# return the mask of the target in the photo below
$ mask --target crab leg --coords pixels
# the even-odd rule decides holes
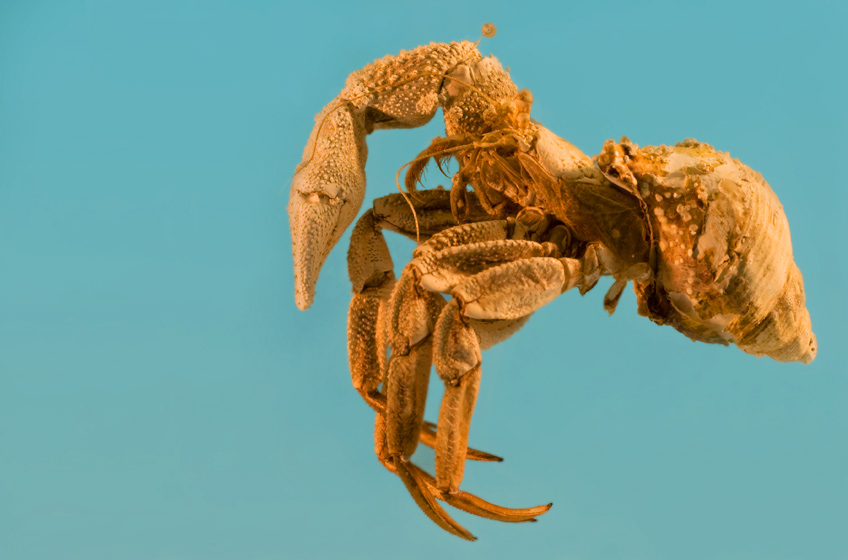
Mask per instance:
[[[355,293],[351,303],[349,352],[354,386],[378,413],[375,436],[379,460],[402,479],[410,493],[425,513],[445,529],[464,538],[471,538],[437,503],[438,498],[460,509],[483,517],[512,522],[531,521],[551,505],[514,509],[501,507],[459,490],[465,459],[500,460],[495,456],[467,448],[469,427],[480,376],[480,350],[511,336],[527,320],[534,309],[552,299],[564,288],[562,279],[554,290],[544,290],[543,301],[537,301],[509,316],[475,318],[459,311],[461,300],[456,298],[446,307],[440,292],[470,291],[483,273],[519,263],[553,262],[560,271],[581,268],[572,258],[559,260],[543,256],[557,252],[554,244],[517,239],[523,231],[515,221],[507,220],[468,223],[450,228],[445,210],[450,206],[447,191],[423,192],[412,202],[429,239],[414,251],[415,257],[398,281],[394,281],[391,258],[380,230],[394,228],[409,236],[413,222],[410,209],[395,195],[381,199],[361,218],[353,232],[349,254],[349,270]],[[438,429],[422,422],[431,360],[436,360],[438,373],[448,381]],[[437,477],[432,477],[408,461],[419,441],[434,447],[437,453]],[[391,349],[391,359],[386,360],[387,340]],[[531,283],[529,290],[538,292],[538,285]],[[448,373],[447,360],[456,372]],[[508,283],[504,290],[516,288]]]
[[[414,500],[423,512],[438,525],[449,532],[467,540],[473,541],[477,539],[448,515],[446,511],[438,505],[433,493],[427,489],[425,481],[417,474],[421,471],[408,463],[400,462],[396,464],[397,473],[403,481]]]
[[[435,449],[436,443],[437,426],[433,423],[424,421],[419,436],[419,442],[431,448]],[[466,459],[484,462],[502,462],[504,459],[496,455],[468,447],[466,453]]]
[[[436,502],[434,498],[443,501],[456,508],[471,514],[498,521],[515,523],[522,522],[536,522],[535,517],[547,512],[553,504],[528,508],[506,508],[492,504],[470,493],[459,491],[452,494],[441,493],[436,487],[435,478],[412,463],[397,462],[393,461],[388,451],[386,432],[386,417],[382,414],[377,414],[375,421],[375,451],[381,463],[390,471],[398,475],[404,482],[419,508],[438,525],[447,531],[467,540],[476,540],[476,538],[455,521]]]
[[[348,255],[348,270],[354,292],[348,313],[348,354],[353,386],[365,397],[379,386],[386,370],[387,340],[382,315],[395,284],[394,267],[382,230],[387,229],[415,237],[415,221],[418,220],[420,234],[425,241],[432,235],[457,224],[450,213],[449,193],[440,190],[418,192],[413,199],[404,198],[400,193],[376,199],[372,208],[362,215],[353,230]]]
[[[425,239],[456,224],[450,212],[449,193],[443,190],[419,191],[411,202],[417,214],[415,216],[403,195],[396,194],[376,199],[373,207],[360,218],[352,233],[348,259],[348,267],[354,293],[350,304],[348,327],[348,354],[353,386],[378,414],[387,414],[386,396],[377,390],[385,375],[392,378],[391,387],[415,387],[423,408],[427,387],[426,380],[429,375],[430,357],[429,338],[419,342],[427,348],[413,347],[413,356],[401,359],[399,355],[389,365],[386,360],[388,335],[384,317],[395,282],[392,261],[381,230],[390,229],[409,236],[413,235],[416,216],[419,222],[419,230]],[[417,424],[420,430],[419,440],[432,448],[435,444],[435,430],[414,417],[405,417],[404,425]],[[500,457],[474,449],[468,449],[468,459],[483,461],[503,461]],[[444,302],[439,296],[423,291],[424,297],[438,305],[432,312],[432,324]],[[483,216],[474,209],[475,216]],[[410,385],[409,379],[418,379]]]
[[[437,489],[434,477],[412,463],[404,463],[405,469],[412,475],[408,478],[415,484],[410,491],[416,501],[424,504],[425,513],[438,524],[453,534],[457,534],[455,528],[464,533],[458,535],[466,539],[467,532],[460,526],[437,504],[433,507],[432,497],[443,501],[456,508],[471,514],[498,521],[515,523],[536,521],[535,517],[544,514],[553,506],[549,504],[527,508],[507,508],[490,503],[472,494],[459,490],[453,493],[442,493]],[[398,474],[395,464],[389,456],[386,438],[386,419],[384,415],[378,414],[375,421],[375,450],[380,461],[389,471]]]
[[[373,212],[368,210],[353,229],[348,257],[349,276],[353,285],[354,294],[351,300],[348,317],[348,353],[352,384],[357,391],[364,394],[375,391],[382,381],[382,372],[385,371],[387,350],[381,316],[395,283],[392,260],[384,238],[379,232]]]
[[[427,477],[432,478],[423,471],[411,463],[395,462],[388,451],[386,417],[382,414],[377,414],[375,421],[375,451],[382,465],[388,470],[401,478],[419,508],[433,521],[443,529],[466,540],[473,541],[477,539],[454,520],[436,503],[433,492],[425,489],[430,487]]]
[[[472,494],[459,490],[454,493],[442,493],[437,488],[435,478],[411,463],[409,467],[416,471],[420,479],[437,498],[460,510],[482,517],[498,521],[515,523],[522,522],[536,522],[535,516],[544,514],[552,507],[551,503],[545,505],[528,508],[507,508],[490,503]]]
[[[485,517],[510,522],[531,521],[550,506],[515,509],[503,508],[466,493],[443,493],[437,489],[435,479],[408,461],[419,441],[434,445],[439,441],[439,431],[422,423],[431,356],[440,354],[432,352],[432,334],[445,303],[441,295],[423,288],[420,276],[440,268],[463,280],[472,276],[482,268],[493,266],[506,260],[541,254],[541,245],[533,242],[501,239],[509,233],[509,224],[502,222],[455,227],[435,236],[417,252],[418,256],[394,285],[388,304],[384,298],[378,303],[377,320],[370,316],[370,343],[351,343],[352,361],[360,347],[377,347],[378,331],[386,331],[392,351],[386,372],[383,392],[377,391],[381,376],[362,370],[376,367],[382,359],[373,352],[367,359],[351,366],[356,373],[354,383],[366,399],[379,413],[375,434],[378,456],[383,464],[402,479],[410,493],[424,512],[445,529],[464,538],[471,538],[435,501],[440,499],[463,510]],[[372,210],[363,216],[354,231],[349,266],[355,290],[361,286],[362,292],[355,295],[352,310],[358,309],[356,303],[377,283],[382,294],[384,279],[389,278],[390,260]],[[478,324],[483,339],[492,344],[512,334],[527,318]],[[490,259],[481,259],[476,253],[469,259],[467,254],[477,252],[474,243],[464,245],[460,243],[488,238]],[[461,457],[498,460],[495,456],[467,449],[467,430]],[[369,317],[351,315],[351,321],[367,321]],[[453,261],[467,265],[451,267]],[[469,335],[478,341],[478,335],[472,331]],[[363,275],[368,275],[369,281],[361,281]],[[352,334],[360,331],[351,327]]]
[[[452,291],[454,297],[440,314],[434,337],[434,359],[438,373],[445,382],[446,388],[441,406],[436,451],[436,486],[441,492],[449,494],[457,492],[464,472],[465,447],[479,384],[481,363],[479,337],[467,319],[490,320],[515,320],[527,316],[582,280],[582,264],[574,259],[541,257],[517,260],[484,270],[459,283]],[[467,247],[470,252],[455,262],[456,268],[462,268],[463,261],[470,263],[471,269],[476,263],[472,249],[477,249],[478,255],[486,251],[481,245],[495,246],[506,241],[475,244]],[[456,253],[449,248],[440,253]],[[516,246],[521,242],[512,241]]]
[[[446,306],[429,303],[428,290],[447,291],[454,285],[470,284],[482,273],[518,262],[552,261],[565,277],[563,265],[556,259],[539,257],[551,248],[535,242],[507,239],[510,227],[506,221],[492,223],[468,224],[452,228],[436,235],[416,251],[417,256],[407,268],[392,292],[389,316],[386,324],[390,332],[392,357],[386,382],[387,397],[384,452],[420,507],[441,526],[455,527],[449,516],[434,503],[434,497],[469,512],[493,519],[515,522],[528,521],[549,509],[550,505],[519,509],[503,508],[466,493],[459,494],[458,488],[467,455],[469,426],[480,378],[480,343],[484,338],[488,346],[506,338],[521,326],[533,309],[525,309],[517,316],[498,318],[490,323],[477,322],[482,337],[459,312],[459,299],[454,299]],[[436,479],[430,477],[406,461],[417,443],[414,427],[420,432],[424,401],[418,388],[421,372],[417,371],[419,356],[412,357],[416,348],[429,347],[433,335],[433,358],[440,376],[446,381],[446,392],[442,402],[439,427],[436,433]],[[392,365],[396,359],[404,366],[395,373]],[[543,296],[547,300],[535,302],[540,306],[550,300],[546,290]],[[561,277],[553,298],[561,291],[563,284]]]
[[[359,393],[370,407],[381,416],[385,417],[386,411],[386,396],[376,390],[367,393],[363,392]],[[423,420],[418,442],[435,449],[437,428],[436,424]],[[496,455],[469,447],[466,454],[466,459],[484,462],[502,462],[503,458]]]
[[[450,319],[459,318],[456,309],[451,309],[445,316],[451,325],[445,328],[440,320],[438,341],[446,344],[435,347],[441,359],[437,360],[437,371],[446,383],[445,393],[442,400],[439,416],[440,428],[437,432],[436,459],[436,486],[442,492],[449,492],[457,490],[464,474],[465,450],[470,430],[470,424],[479,388],[481,373],[481,361],[479,345],[472,328]],[[472,361],[474,366],[457,376],[456,373],[466,366]],[[457,353],[454,356],[446,353],[452,351]],[[444,328],[451,332],[445,333]]]
[[[418,443],[421,430],[432,354],[432,335],[436,320],[445,304],[442,295],[424,290],[419,284],[414,266],[408,266],[392,293],[388,323],[390,331],[390,344],[392,351],[385,385],[386,395],[385,435],[386,441],[385,451],[399,476],[416,502],[424,513],[443,528],[466,539],[474,540],[473,536],[455,522],[435,501],[442,495],[433,491],[432,485],[428,485],[420,469],[408,462]],[[466,438],[462,443],[463,462],[466,457],[467,433]],[[465,501],[451,499],[451,501],[466,506]],[[437,430],[436,442],[440,437]],[[474,508],[471,504],[464,509]]]
[[[389,335],[392,352],[385,383],[387,402],[386,408],[388,449],[391,456],[407,462],[417,446],[422,425],[431,364],[432,346],[431,334],[437,318],[445,302],[441,295],[426,291],[417,286],[412,274],[405,271],[392,293],[390,304]]]

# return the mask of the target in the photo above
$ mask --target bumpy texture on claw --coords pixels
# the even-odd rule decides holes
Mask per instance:
[[[365,189],[366,135],[378,128],[407,128],[421,126],[431,119],[440,105],[440,89],[446,74],[464,60],[478,60],[480,56],[472,42],[435,43],[381,59],[350,75],[342,92],[316,116],[316,123],[293,179],[288,210],[292,235],[295,276],[296,303],[303,311],[311,305],[319,272],[330,251],[357,214],[363,200]]]
[[[316,119],[321,124],[315,128],[304,152],[304,162],[298,168],[293,179],[288,210],[292,235],[295,276],[295,293],[297,306],[303,311],[311,306],[319,272],[329,252],[355,217],[364,198],[365,184],[364,168],[366,155],[364,119],[342,103],[336,102],[329,105]]]

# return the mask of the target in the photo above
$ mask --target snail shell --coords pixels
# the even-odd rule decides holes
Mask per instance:
[[[811,362],[816,354],[816,340],[806,306],[802,275],[793,259],[789,227],[781,203],[761,175],[724,152],[718,152],[711,146],[690,139],[674,146],[647,146],[640,149],[625,138],[618,145],[609,140],[596,161],[610,180],[638,193],[645,203],[654,238],[655,276],[650,282],[636,283],[639,312],[659,324],[668,324],[694,340],[725,344],[734,343],[746,352],[759,356],[767,355],[777,360]]]

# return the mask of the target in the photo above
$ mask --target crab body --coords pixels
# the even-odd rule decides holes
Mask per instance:
[[[470,422],[481,378],[482,350],[506,339],[525,324],[533,312],[574,287],[586,294],[604,274],[615,278],[603,301],[611,314],[627,284],[633,281],[641,314],[660,324],[669,324],[694,340],[736,345],[748,352],[785,361],[812,361],[816,351],[800,274],[792,258],[787,222],[777,198],[760,175],[725,154],[697,141],[640,149],[629,141],[607,142],[594,160],[529,117],[533,95],[516,87],[495,57],[482,57],[472,42],[427,45],[381,59],[350,75],[343,92],[320,113],[293,180],[289,209],[292,230],[297,305],[304,310],[311,304],[318,273],[328,253],[357,214],[364,196],[365,135],[377,129],[421,126],[442,107],[447,131],[409,163],[404,192],[377,199],[358,221],[351,236],[347,263],[354,293],[349,310],[348,349],[353,386],[376,412],[375,449],[381,464],[398,475],[422,510],[443,529],[469,540],[474,538],[439,506],[437,499],[476,515],[507,522],[531,521],[549,509],[549,505],[515,509],[499,507],[459,489],[465,460],[498,461],[499,457],[467,447]],[[420,242],[398,279],[382,231],[395,231]],[[451,158],[458,163],[449,189],[417,190],[424,168],[433,159],[440,167]],[[446,384],[437,425],[423,421],[431,366]],[[436,448],[435,477],[408,461],[419,442]]]

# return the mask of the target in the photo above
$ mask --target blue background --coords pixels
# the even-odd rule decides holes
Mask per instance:
[[[140,2],[0,1],[0,559],[170,560],[336,558],[503,558],[723,560],[848,559],[848,355],[846,306],[846,65],[845,2],[476,2],[381,2],[310,5],[298,2]],[[590,154],[624,133],[641,145],[677,142],[691,136],[728,151],[765,175],[785,206],[821,352],[812,366],[757,359],[734,348],[696,344],[637,315],[630,290],[611,319],[601,308],[606,283],[584,297],[569,293],[541,311],[514,338],[484,354],[484,379],[471,433],[471,445],[506,457],[504,464],[468,464],[463,488],[503,505],[556,504],[537,524],[507,525],[450,512],[481,539],[471,545],[441,531],[418,510],[399,480],[381,467],[373,455],[372,413],[349,386],[344,320],[349,297],[344,238],[323,269],[315,306],[304,314],[296,310],[286,211],[289,181],[318,111],[341,90],[346,75],[376,58],[432,41],[475,40],[485,21],[496,22],[500,33],[480,46],[509,66],[515,83],[534,92],[533,116]],[[394,191],[394,172],[444,130],[438,117],[424,130],[379,132],[370,138],[368,200]],[[391,240],[398,268],[408,260],[413,244]],[[427,417],[437,416],[439,388],[434,382]],[[414,459],[430,468],[434,456],[424,450]]]

